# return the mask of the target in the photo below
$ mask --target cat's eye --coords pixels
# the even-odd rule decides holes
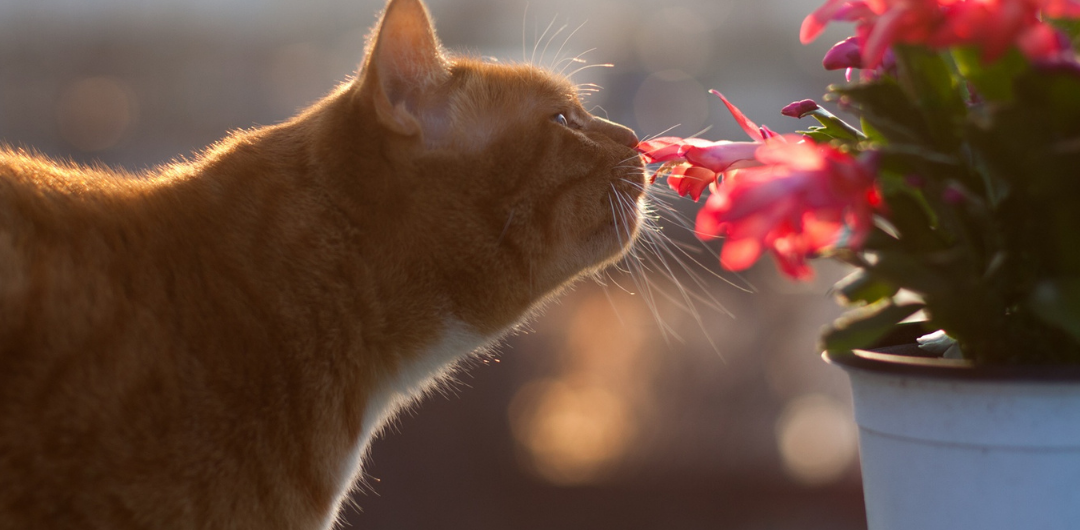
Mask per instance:
[[[564,113],[558,113],[552,117],[552,121],[562,126],[566,127],[570,126],[569,122],[566,117]]]

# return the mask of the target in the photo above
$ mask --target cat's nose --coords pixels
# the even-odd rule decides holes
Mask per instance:
[[[595,117],[594,119],[598,130],[602,132],[610,138],[619,143],[628,147],[634,147],[639,143],[639,139],[632,129],[616,123],[612,122],[603,118]]]

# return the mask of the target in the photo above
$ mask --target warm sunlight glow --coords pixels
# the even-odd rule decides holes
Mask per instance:
[[[623,454],[632,434],[632,425],[627,404],[616,396],[598,387],[577,387],[557,381],[542,381],[532,383],[520,392],[512,405],[514,435],[531,454],[536,471],[544,478],[555,484],[570,485],[590,482],[598,476],[609,462]]]
[[[605,477],[626,458],[646,418],[646,406],[641,401],[647,398],[652,365],[645,349],[648,328],[637,324],[650,317],[637,301],[625,294],[612,294],[611,299],[598,293],[583,301],[568,324],[568,333],[559,353],[559,363],[555,375],[527,384],[512,401],[509,412],[513,432],[528,466],[542,478],[554,484],[569,485],[592,483]]]
[[[833,399],[820,394],[808,394],[795,399],[787,405],[777,423],[777,440],[784,467],[792,478],[807,485],[820,485],[836,481],[851,465],[857,455],[857,431],[848,411]]]

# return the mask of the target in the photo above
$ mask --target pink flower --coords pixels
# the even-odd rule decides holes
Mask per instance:
[[[850,37],[835,44],[826,54],[823,60],[823,65],[826,70],[832,70],[858,68],[862,68],[862,59],[861,50],[857,41],[857,37]]]
[[[828,145],[819,145],[792,135],[786,142],[770,142],[759,146],[756,157],[761,166],[729,172],[699,212],[695,228],[700,238],[726,237],[720,256],[722,267],[736,271],[748,268],[767,250],[773,255],[783,274],[795,279],[810,279],[814,273],[805,261],[823,250],[842,244],[855,248],[859,247],[872,227],[872,212],[880,202],[872,172],[850,156]]]
[[[765,126],[760,127],[750,120],[718,91],[709,91],[720,97],[737,122],[754,141],[750,142],[712,141],[695,138],[662,137],[641,142],[636,148],[648,163],[666,163],[653,176],[666,173],[668,185],[681,196],[690,196],[695,202],[699,199],[705,188],[717,181],[719,175],[727,171],[760,165],[754,158],[758,148],[765,140],[780,137]]]
[[[830,21],[856,21],[856,40],[861,53],[861,68],[874,69],[880,64],[889,48],[898,43],[923,45],[938,49],[955,45],[972,44],[981,47],[984,61],[994,61],[1015,44],[1031,59],[1047,59],[1060,52],[1059,40],[1053,37],[1054,30],[1040,18],[1040,14],[1051,17],[1080,18],[1080,4],[1073,0],[829,0],[804,20],[800,35],[802,42],[807,43],[816,38]],[[839,53],[851,53],[846,46],[826,58],[853,64],[855,62]]]
[[[656,174],[666,174],[668,185],[681,196],[689,196],[697,202],[705,188],[717,180],[718,175],[730,169],[755,165],[754,155],[759,144],[755,142],[710,141],[696,138],[663,137],[641,142],[637,148],[648,163],[666,163]]]
[[[800,34],[801,41],[805,44],[815,39],[830,21],[857,21],[856,36],[862,54],[861,61],[864,68],[873,69],[879,66],[887,50],[895,43],[923,44],[936,40],[936,34],[945,19],[942,7],[964,0],[831,0],[804,19]]]
[[[827,70],[845,69],[845,79],[850,82],[854,69],[861,69],[863,64],[862,52],[857,37],[849,37],[833,46],[826,54],[823,60],[823,66]],[[876,68],[872,70],[862,70],[860,78],[867,81],[875,79],[883,75],[896,75],[896,69],[895,56],[890,47],[885,52]]]

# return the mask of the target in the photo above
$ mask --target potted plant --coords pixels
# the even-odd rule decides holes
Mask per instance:
[[[1080,528],[1080,64],[1072,46],[1080,36],[1080,2],[1073,0],[830,0],[804,20],[800,38],[809,43],[831,21],[855,22],[856,35],[835,45],[823,59],[826,69],[847,69],[847,82],[829,87],[826,98],[857,117],[859,126],[850,125],[809,99],[786,106],[782,114],[820,122],[798,135],[781,135],[757,125],[720,95],[751,140],[734,142],[666,137],[643,142],[639,149],[675,191],[696,200],[708,189],[712,190],[695,220],[700,238],[724,238],[720,259],[723,267],[740,271],[768,252],[786,276],[804,280],[814,274],[806,261],[823,256],[853,265],[856,271],[837,285],[836,294],[853,309],[822,333],[825,359],[847,370],[853,387],[870,529],[999,528]]]

